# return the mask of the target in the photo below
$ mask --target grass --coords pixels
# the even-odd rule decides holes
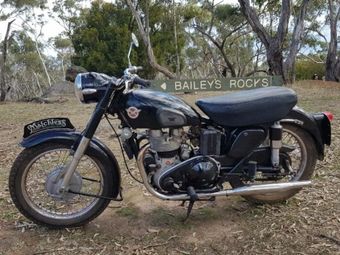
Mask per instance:
[[[21,149],[17,145],[21,138],[23,125],[34,120],[52,116],[68,116],[77,129],[83,129],[95,105],[80,105],[73,97],[59,104],[8,103],[0,105],[0,254],[143,254],[333,254],[340,254],[340,198],[340,84],[312,81],[298,82],[293,88],[299,94],[299,105],[309,111],[317,112],[329,110],[336,115],[332,125],[332,145],[327,151],[325,160],[318,163],[313,186],[307,188],[286,203],[257,206],[246,202],[240,197],[217,199],[216,203],[197,203],[189,220],[183,225],[186,210],[176,202],[161,201],[147,194],[141,185],[135,183],[126,173],[116,140],[112,138],[107,124],[103,122],[96,135],[108,145],[116,156],[121,167],[125,199],[120,203],[112,202],[102,215],[84,227],[57,231],[31,225],[16,209],[11,203],[7,187],[8,172],[14,159]],[[183,95],[184,99],[193,106],[195,99],[205,96],[197,93],[197,95]],[[134,166],[132,160],[129,165]]]
[[[116,212],[119,216],[126,217],[130,219],[137,219],[138,217],[138,210],[134,207],[124,207],[122,208],[117,210]]]

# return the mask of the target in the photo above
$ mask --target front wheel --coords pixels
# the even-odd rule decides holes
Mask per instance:
[[[282,144],[291,147],[295,149],[288,154],[290,161],[290,172],[286,178],[280,179],[280,182],[284,182],[308,180],[312,177],[315,168],[317,157],[317,152],[314,140],[313,139],[310,134],[300,127],[293,125],[283,124]],[[300,189],[296,189],[278,193],[270,193],[258,195],[252,195],[242,196],[248,200],[257,203],[272,203],[284,201],[290,198],[300,191]],[[240,187],[248,184],[250,184],[239,178],[230,180],[230,185],[234,188]],[[252,184],[260,184],[264,182],[256,182]],[[270,183],[267,180],[265,183]]]
[[[75,227],[85,224],[95,218],[106,208],[110,201],[109,200],[85,196],[69,193],[59,194],[60,184],[63,178],[63,172],[67,163],[71,158],[71,153],[70,145],[55,143],[44,143],[33,147],[23,150],[16,159],[12,167],[9,178],[9,188],[12,199],[15,205],[23,215],[38,224],[54,228],[71,227]],[[112,180],[112,174],[103,163],[95,152],[90,149],[88,149],[81,159],[70,182],[70,190],[77,192],[81,192],[105,196],[111,196],[113,187],[108,180]]]

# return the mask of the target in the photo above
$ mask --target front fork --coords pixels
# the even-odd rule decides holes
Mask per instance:
[[[280,160],[279,153],[280,155],[280,150],[282,146],[282,127],[280,123],[281,122],[276,122],[271,126],[270,131],[270,136],[271,156],[271,163],[274,168],[278,168],[279,166]]]
[[[96,130],[111,100],[114,90],[114,86],[110,83],[105,93],[105,94],[101,100],[97,105],[84,131],[81,139],[75,151],[71,160],[65,168],[63,179],[60,188],[60,193],[64,193],[69,191],[69,184],[72,177],[82,157],[86,151],[90,142],[93,137]]]

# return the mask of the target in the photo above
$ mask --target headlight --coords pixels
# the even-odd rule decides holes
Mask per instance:
[[[75,93],[76,97],[80,100],[80,102],[84,103],[84,98],[82,88],[82,74],[78,74],[76,77],[76,78],[74,82]]]
[[[82,73],[77,75],[74,83],[75,93],[80,102],[85,103],[95,103],[99,101],[102,97],[103,96],[106,89],[106,86],[100,86],[96,85],[96,80],[94,76],[89,73]]]

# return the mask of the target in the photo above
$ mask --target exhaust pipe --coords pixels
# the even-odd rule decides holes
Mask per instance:
[[[263,184],[257,185],[253,185],[245,186],[237,188],[231,190],[227,190],[227,196],[236,195],[254,195],[271,193],[276,192],[280,192],[287,191],[300,188],[311,185],[311,181],[294,181],[296,182],[279,183]]]
[[[293,182],[279,183],[264,184],[252,185],[244,186],[232,189],[224,190],[216,192],[208,193],[197,193],[199,199],[214,197],[222,196],[245,195],[255,195],[286,191],[303,188],[303,187],[311,185],[311,181],[297,181]],[[163,194],[157,191],[150,185],[146,172],[144,168],[143,161],[145,153],[150,146],[145,146],[140,152],[137,159],[137,165],[139,170],[145,186],[150,193],[159,198],[165,200],[174,200],[179,201],[186,200],[190,200],[190,196],[186,194],[173,195],[169,195]]]

